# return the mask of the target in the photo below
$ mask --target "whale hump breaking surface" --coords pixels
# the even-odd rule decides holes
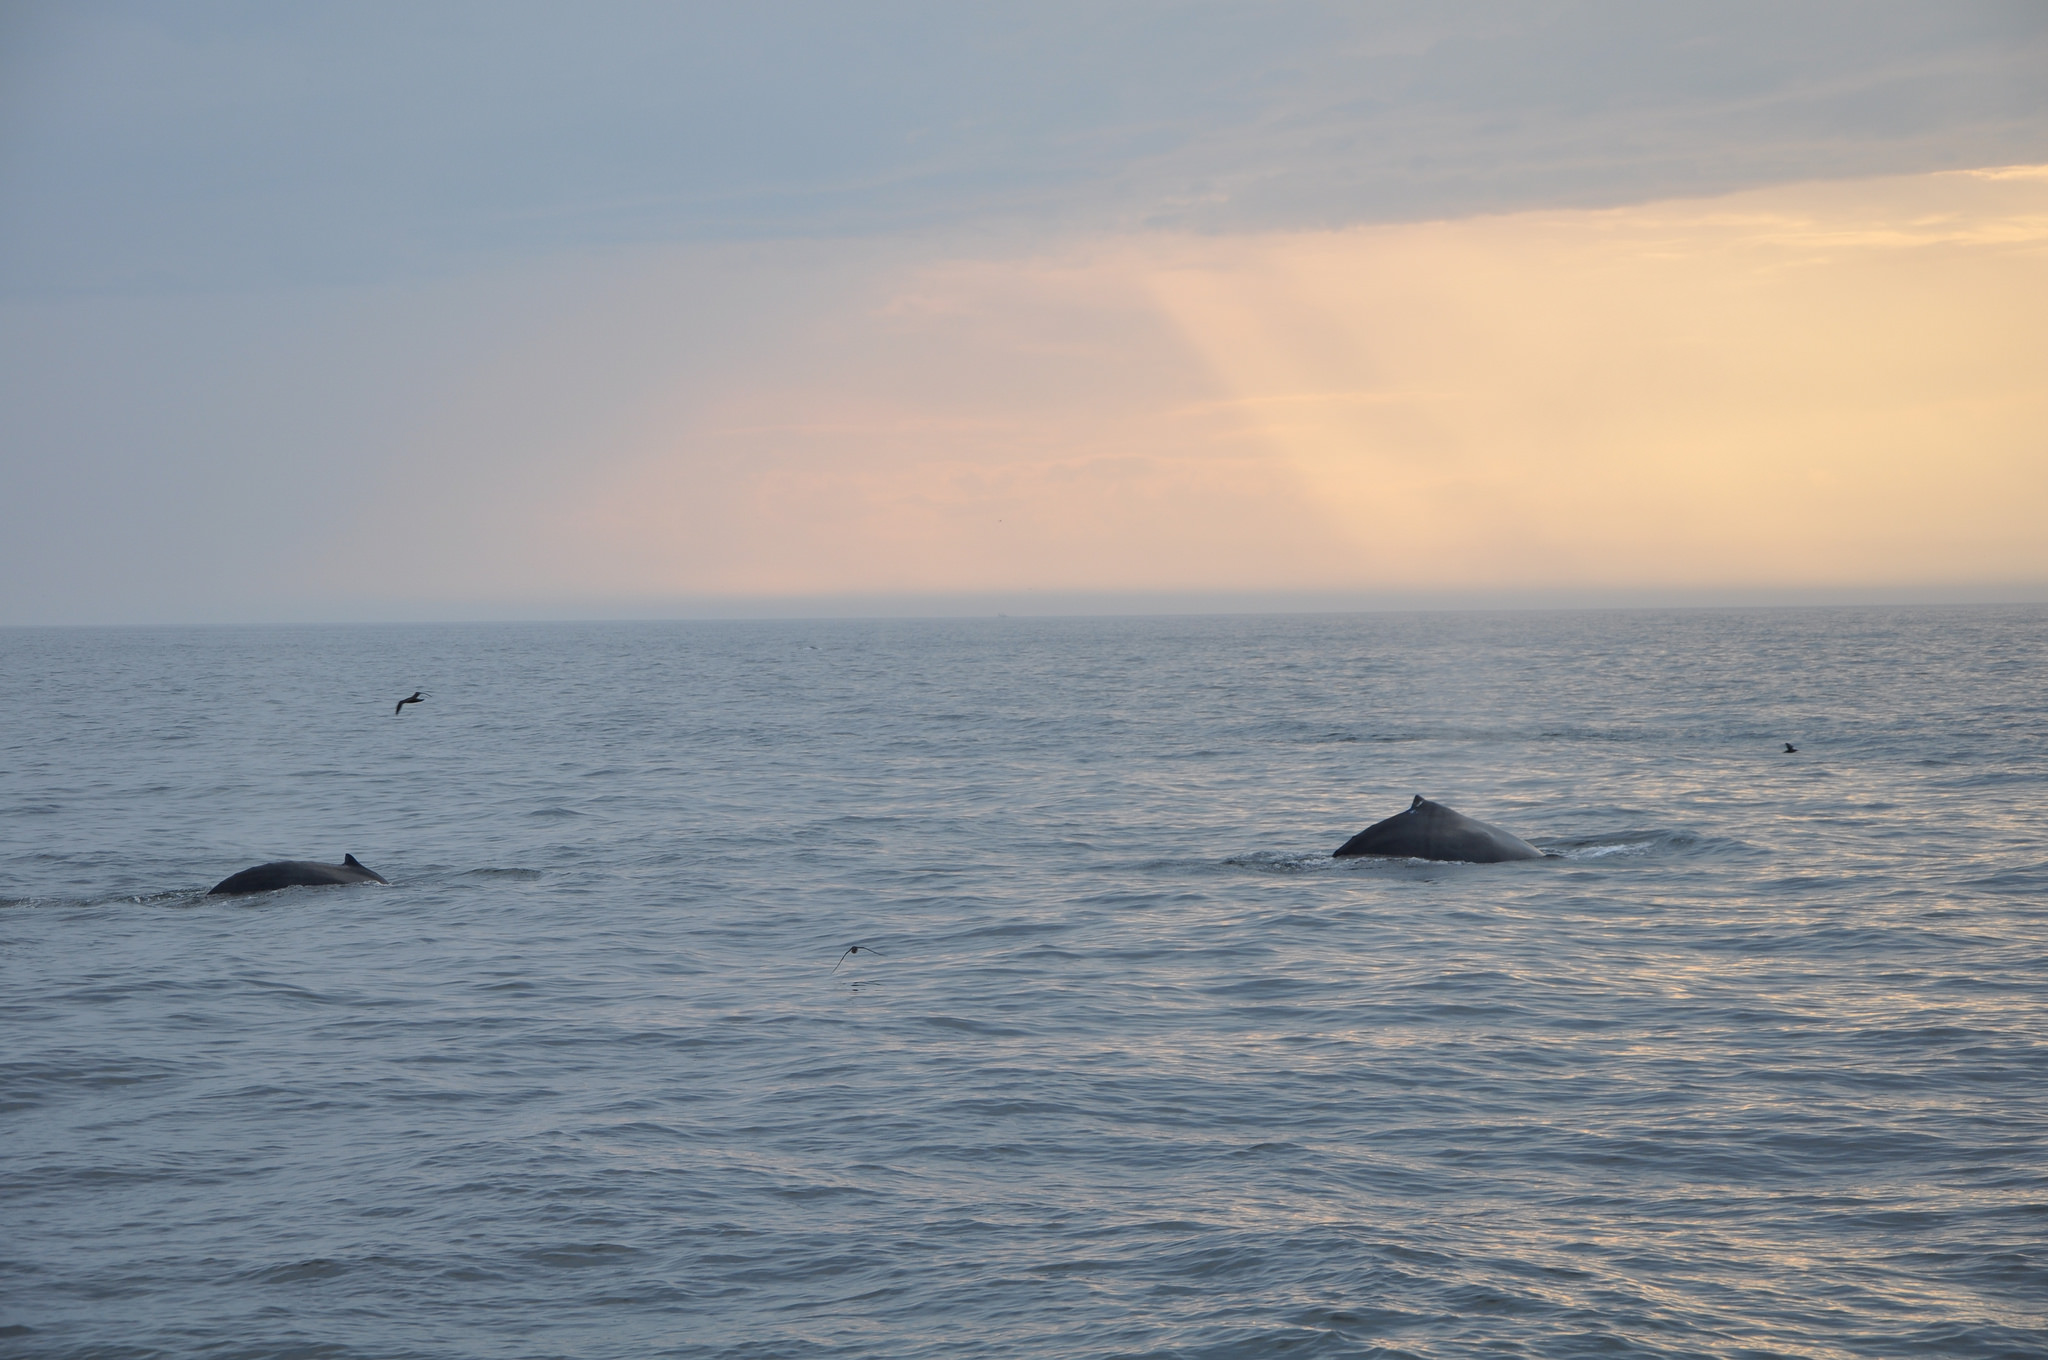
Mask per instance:
[[[351,854],[346,854],[341,864],[296,860],[271,862],[240,871],[214,886],[207,895],[239,895],[271,891],[285,887],[332,885],[366,882],[388,883],[381,875],[363,865]]]
[[[1333,852],[1334,857],[1373,856],[1478,863],[1489,863],[1544,858],[1544,852],[1504,830],[1465,815],[1417,794],[1409,808],[1360,832]]]

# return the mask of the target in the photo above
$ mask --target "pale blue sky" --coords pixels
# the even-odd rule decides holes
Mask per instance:
[[[1157,226],[1231,230],[1452,216],[1538,205],[1623,203],[1779,181],[2022,162],[2048,155],[2048,5],[2015,3],[1062,4],[906,4],[11,4],[0,22],[0,280],[10,294],[382,281],[563,248],[685,239],[850,235],[963,224],[996,231]]]

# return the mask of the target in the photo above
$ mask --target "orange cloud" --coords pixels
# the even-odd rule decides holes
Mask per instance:
[[[2048,399],[2038,357],[2048,351],[2048,176],[2029,169],[1806,186],[1600,212],[1546,213],[1206,244],[1154,278],[1155,293],[1265,439],[1350,527],[1362,581],[1410,584],[1823,584],[2048,578]]]
[[[1022,257],[902,243],[849,256],[818,245],[758,248],[714,264],[637,261],[552,330],[578,343],[507,346],[433,428],[434,455],[457,462],[483,437],[522,470],[469,530],[435,521],[450,577],[472,593],[653,595],[983,590],[1350,589],[1892,584],[2048,579],[2048,384],[2048,169],[2022,168],[1775,188],[1708,200],[1305,233],[1102,238]]]

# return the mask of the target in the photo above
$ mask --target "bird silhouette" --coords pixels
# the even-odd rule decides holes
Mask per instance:
[[[1798,748],[1790,742],[1784,744],[1784,753],[1796,753]]]
[[[862,947],[856,944],[848,947],[842,954],[832,971],[835,975],[839,966],[844,963],[847,957],[862,952]],[[877,958],[884,958],[876,953],[871,948],[866,951]]]
[[[407,704],[414,704],[422,702],[424,697],[422,692],[416,691],[411,695],[398,701],[394,708],[394,716],[398,715]]]

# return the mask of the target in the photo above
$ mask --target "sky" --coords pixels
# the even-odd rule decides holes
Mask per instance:
[[[1038,4],[0,6],[0,624],[2048,598],[2048,8],[2035,3]]]

